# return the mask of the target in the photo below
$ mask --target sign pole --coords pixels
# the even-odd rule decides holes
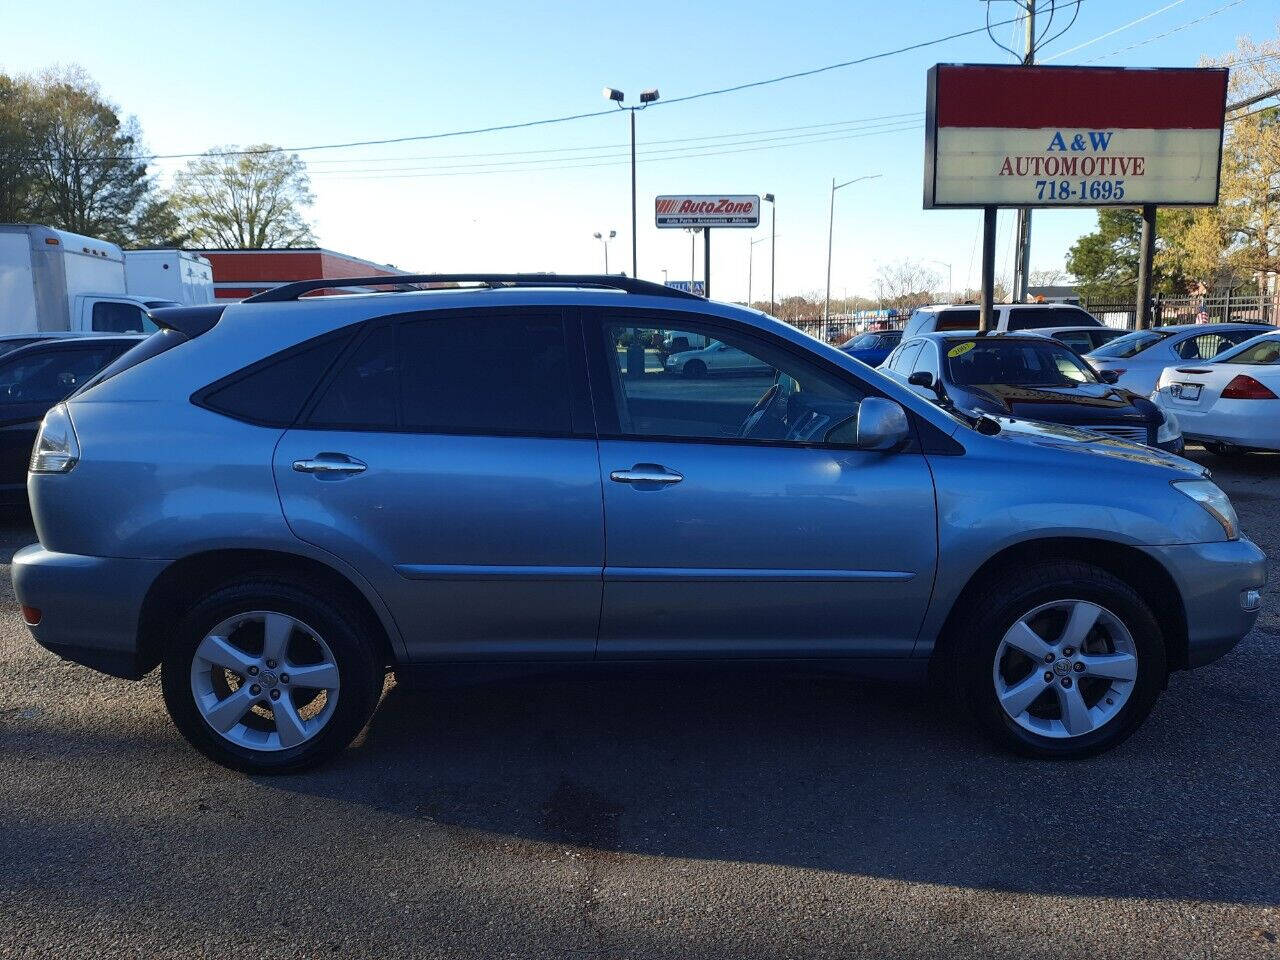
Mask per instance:
[[[991,330],[993,312],[997,207],[987,205],[984,209],[981,279],[981,304],[978,329],[981,334]]]
[[[704,297],[709,300],[711,297],[711,284],[710,280],[711,266],[711,227],[704,227]]]
[[[1143,221],[1139,256],[1135,329],[1148,329],[1151,325],[1150,311],[1152,288],[1152,268],[1155,250],[1157,206],[1153,204],[1144,204],[1142,208]]]
[[[1025,302],[1028,297],[1030,258],[1031,224],[1031,209],[1027,207],[1020,207],[1017,214],[1016,227],[1016,246],[1014,287],[1010,301],[1017,303]],[[1026,0],[1025,7],[1027,12],[1024,65],[1033,66],[1035,62],[1036,7],[1038,0]]]

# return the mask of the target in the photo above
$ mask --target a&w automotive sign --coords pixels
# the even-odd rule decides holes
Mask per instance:
[[[734,196],[701,195],[668,195],[657,197],[655,207],[656,227],[663,228],[704,227],[756,228],[759,224],[760,212],[760,199],[758,195]]]

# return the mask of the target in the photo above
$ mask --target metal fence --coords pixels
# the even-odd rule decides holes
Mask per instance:
[[[1246,321],[1276,323],[1280,318],[1275,297],[1254,295],[1249,296],[1227,293],[1208,297],[1168,297],[1156,296],[1153,300],[1153,325],[1186,324],[1200,322],[1235,322]],[[1122,329],[1135,328],[1136,304],[1131,300],[1126,302],[1092,301],[1082,299],[1081,306],[1107,325]]]
[[[1153,325],[1252,321],[1280,325],[1280,296],[1241,295],[1228,293],[1209,297],[1170,297],[1156,296],[1153,300]],[[820,318],[798,318],[787,322],[812,336],[839,345],[861,332],[903,328],[908,318],[906,313],[890,317],[863,317],[833,316],[826,323]],[[1090,301],[1081,299],[1081,306],[1106,325],[1120,329],[1135,329],[1136,305],[1133,301]]]

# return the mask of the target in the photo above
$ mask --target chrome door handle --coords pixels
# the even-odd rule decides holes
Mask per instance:
[[[670,484],[679,483],[684,479],[683,475],[660,466],[642,464],[638,464],[628,470],[616,470],[611,472],[610,479],[615,482],[626,483],[639,483]]]
[[[293,470],[297,472],[325,476],[353,475],[363,472],[367,469],[367,464],[359,460],[343,454],[334,454],[322,453],[311,459],[296,460],[293,464]]]

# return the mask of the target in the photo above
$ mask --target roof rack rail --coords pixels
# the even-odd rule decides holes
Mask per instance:
[[[416,274],[374,277],[313,279],[284,284],[246,298],[243,303],[270,303],[295,301],[305,294],[317,290],[356,287],[391,286],[399,287],[428,283],[476,283],[493,288],[512,287],[578,287],[619,290],[632,294],[702,300],[698,295],[654,282],[621,276],[586,274],[523,273],[506,274],[487,273],[459,273],[455,274]]]

